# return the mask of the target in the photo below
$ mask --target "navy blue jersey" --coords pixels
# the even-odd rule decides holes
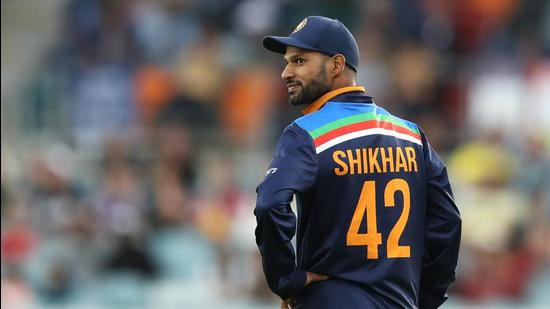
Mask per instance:
[[[359,91],[360,87],[347,87],[329,93],[308,107],[307,114],[295,121],[285,129],[277,144],[273,160],[262,183],[257,187],[257,203],[254,212],[257,218],[256,241],[262,255],[263,268],[270,288],[283,299],[303,293],[307,271],[328,275],[333,286],[337,282],[354,288],[343,289],[353,294],[362,293],[366,295],[339,296],[352,303],[356,299],[368,299],[368,303],[357,303],[349,308],[363,308],[367,305],[384,308],[434,308],[445,302],[447,289],[454,280],[460,241],[461,222],[458,210],[454,202],[445,166],[428,142],[424,133],[413,123],[394,116],[372,102],[372,98]],[[298,221],[289,206],[296,195]],[[291,242],[296,233],[296,254]]]

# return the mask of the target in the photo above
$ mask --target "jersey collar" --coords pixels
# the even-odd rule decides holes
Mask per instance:
[[[365,92],[365,88],[362,86],[348,86],[346,87],[340,88],[329,92],[325,94],[312,103],[302,110],[303,114],[305,115],[309,114],[318,110],[323,106],[331,99],[341,94],[349,92],[354,92],[358,91]]]

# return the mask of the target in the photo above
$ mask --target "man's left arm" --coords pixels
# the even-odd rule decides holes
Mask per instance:
[[[437,308],[448,298],[447,291],[456,278],[456,274],[461,236],[461,219],[459,210],[455,203],[448,176],[446,167],[422,133],[424,145],[424,160],[427,166],[426,170],[427,182],[427,198],[425,226],[425,254],[423,260],[420,287],[419,303],[421,308]]]
[[[272,291],[283,299],[287,299],[295,294],[306,285],[307,273],[297,268],[295,252],[291,242],[296,230],[296,217],[290,206],[294,193],[303,192],[311,188],[315,181],[318,167],[316,155],[312,140],[308,133],[294,123],[285,129],[278,142],[272,162],[265,178],[257,189],[257,203],[254,211],[257,221],[255,234],[258,247],[262,256],[262,264],[268,284]]]

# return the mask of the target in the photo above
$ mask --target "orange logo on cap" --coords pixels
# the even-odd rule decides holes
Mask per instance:
[[[291,34],[295,33],[295,32],[299,31],[304,28],[307,23],[307,18],[306,18],[299,23]]]

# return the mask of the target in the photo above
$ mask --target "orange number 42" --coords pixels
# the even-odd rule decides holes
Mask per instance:
[[[367,246],[367,259],[378,259],[378,248],[382,243],[382,235],[378,232],[376,214],[376,198],[375,181],[365,181],[350,225],[347,234],[347,246]],[[399,218],[389,234],[387,241],[387,254],[388,258],[407,258],[411,256],[410,250],[410,246],[399,246],[399,240],[408,220],[410,209],[410,190],[408,184],[404,179],[397,178],[390,181],[386,186],[384,192],[384,201],[385,207],[395,207],[395,192],[400,191],[403,195],[403,209]],[[362,221],[366,213],[366,219],[367,233],[359,233],[359,229]]]

